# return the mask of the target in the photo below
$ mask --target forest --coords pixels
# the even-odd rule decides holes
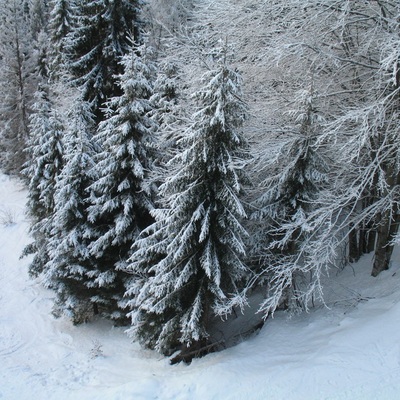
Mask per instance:
[[[197,0],[69,0],[0,0],[0,79],[2,90],[0,101],[0,167],[6,173],[19,176],[27,186],[31,242],[20,257],[30,257],[29,274],[55,293],[53,315],[68,317],[76,325],[101,317],[127,327],[130,338],[169,357],[178,350],[177,363],[224,347],[214,334],[215,325],[244,311],[253,295],[261,292],[263,299],[258,308],[263,321],[280,309],[291,315],[324,303],[323,281],[369,252],[373,254],[370,274],[375,277],[390,268],[393,249],[399,241],[400,191],[400,3],[389,0]]]

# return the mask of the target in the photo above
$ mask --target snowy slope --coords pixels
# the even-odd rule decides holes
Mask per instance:
[[[115,328],[103,321],[76,327],[64,319],[54,319],[50,314],[52,293],[40,287],[40,282],[30,280],[27,274],[28,259],[18,259],[23,247],[29,240],[27,235],[28,225],[24,213],[26,194],[20,183],[0,174],[0,399],[9,400],[47,399],[120,400],[160,399],[164,400],[283,399],[363,399],[400,399],[400,256],[396,255],[391,269],[377,278],[369,277],[371,260],[367,257],[358,264],[333,277],[326,289],[328,308],[319,308],[289,320],[282,314],[276,314],[274,319],[269,319],[259,335],[230,349],[196,360],[190,365],[169,366],[168,360],[155,353],[143,350],[128,339],[121,328]]]

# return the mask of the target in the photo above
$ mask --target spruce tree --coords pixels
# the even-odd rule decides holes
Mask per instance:
[[[263,193],[254,203],[257,211],[253,213],[253,218],[269,221],[266,225],[266,230],[271,223],[279,230],[282,225],[290,221],[302,220],[311,209],[321,187],[327,180],[328,165],[321,154],[321,149],[316,149],[316,144],[320,127],[318,114],[315,104],[315,96],[311,90],[302,90],[299,94],[299,99],[295,100],[297,108],[290,113],[294,124],[289,129],[293,132],[287,134],[288,138],[283,138],[276,156],[267,162],[262,160],[263,165],[260,174],[265,176],[259,186]],[[275,245],[286,250],[295,246],[295,242],[298,238],[298,234],[290,237],[278,235],[275,239]],[[296,225],[300,226],[301,222]]]
[[[179,75],[179,69],[174,63],[168,62],[164,62],[159,66],[157,76],[154,85],[154,92],[150,100],[152,105],[152,109],[150,113],[151,118],[155,123],[158,128],[157,134],[159,146],[162,150],[161,158],[157,161],[164,162],[169,160],[174,152],[180,137],[178,133],[181,129],[179,125],[179,102],[180,98]]]
[[[203,87],[195,95],[199,108],[194,114],[194,121],[181,144],[184,150],[173,158],[168,166],[171,174],[160,188],[160,194],[163,199],[162,207],[154,210],[155,223],[145,230],[142,238],[137,241],[130,268],[137,278],[128,291],[128,295],[136,295],[132,303],[132,327],[130,333],[146,346],[168,355],[177,345],[192,346],[210,340],[210,330],[216,313],[230,312],[235,305],[241,304],[244,300],[240,294],[240,284],[246,273],[246,268],[242,261],[246,251],[242,239],[246,233],[240,221],[247,216],[239,197],[243,190],[244,178],[241,164],[246,152],[246,142],[241,132],[241,128],[246,111],[243,103],[240,99],[241,76],[226,65],[226,49],[222,49],[216,67],[203,75]]]
[[[88,319],[96,312],[95,297],[96,293],[92,286],[92,272],[94,267],[88,247],[91,229],[88,221],[87,210],[89,198],[88,188],[94,181],[93,170],[95,149],[92,137],[94,124],[88,103],[78,100],[69,114],[70,126],[65,135],[65,164],[60,174],[56,185],[54,214],[51,221],[52,227],[48,244],[49,260],[45,267],[45,285],[56,291],[56,299],[53,313],[58,316],[66,313],[76,324]],[[105,285],[111,278],[106,274],[97,278]]]
[[[29,20],[31,33],[31,37],[35,40],[37,40],[39,33],[45,31],[47,26],[48,18],[48,0],[29,0]]]
[[[178,67],[171,62],[161,63],[161,64],[158,70],[157,77],[154,84],[154,92],[150,100],[154,108],[151,113],[152,118],[155,120],[157,125],[159,126],[162,134],[162,129],[166,129],[170,125],[174,115],[175,109],[178,103],[179,92],[178,84],[177,84],[179,72]]]
[[[104,116],[101,109],[109,98],[122,94],[115,77],[122,73],[121,57],[130,51],[130,43],[129,36],[133,35],[135,41],[138,41],[138,14],[141,1],[135,0],[117,0],[111,1],[99,0],[79,1],[74,26],[67,38],[66,47],[68,58],[68,68],[72,77],[72,83],[82,91],[83,99],[89,102],[96,119],[96,123],[100,122]]]
[[[50,42],[49,51],[50,49],[50,74],[53,80],[57,79],[64,71],[66,65],[64,65],[66,56],[65,52],[66,38],[73,26],[73,17],[75,9],[76,11],[75,1],[63,0],[52,0],[50,3],[50,17],[48,26]]]
[[[319,193],[327,185],[329,167],[322,150],[316,145],[321,131],[320,117],[316,105],[315,94],[312,88],[301,91],[295,101],[296,108],[290,112],[292,123],[288,139],[282,141],[281,147],[274,158],[262,166],[258,172],[265,176],[257,189],[262,191],[261,196],[253,204],[257,211],[253,212],[252,218],[260,223],[258,230],[255,235],[255,252],[259,259],[263,260],[261,267],[269,282],[269,291],[266,299],[262,305],[262,309],[267,312],[274,312],[277,307],[283,305],[284,308],[296,308],[303,305],[296,296],[296,290],[297,280],[302,278],[304,272],[301,263],[298,258],[299,250],[308,234],[307,218],[316,207],[316,203]]]
[[[31,275],[36,276],[41,273],[48,259],[46,244],[49,236],[49,230],[51,218],[54,211],[54,199],[56,183],[63,164],[63,140],[64,128],[61,119],[50,100],[47,85],[41,85],[35,95],[36,101],[33,108],[34,112],[31,117],[30,126],[31,135],[27,146],[28,161],[23,172],[28,179],[28,196],[27,209],[32,221],[30,231],[34,241],[24,250],[24,254],[35,254],[29,269]]]
[[[153,207],[153,190],[145,182],[150,170],[152,127],[153,123],[147,115],[151,108],[149,99],[152,94],[152,80],[154,80],[155,68],[150,58],[150,50],[142,46],[138,48],[132,48],[131,52],[123,57],[122,63],[124,71],[119,80],[123,94],[110,100],[107,105],[106,120],[100,123],[97,135],[97,141],[102,144],[102,150],[96,160],[97,179],[91,188],[93,195],[89,217],[95,228],[94,239],[89,248],[98,268],[93,273],[92,278],[99,291],[103,304],[109,303],[108,310],[102,311],[115,319],[125,318],[123,299],[125,285],[128,275],[125,271],[132,245],[142,229],[149,225],[151,221],[150,211]],[[107,287],[98,286],[97,277],[109,270],[115,279],[108,281]]]

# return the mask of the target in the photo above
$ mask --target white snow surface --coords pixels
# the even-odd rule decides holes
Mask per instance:
[[[371,256],[364,257],[359,263],[330,278],[325,289],[328,307],[315,307],[308,313],[289,318],[283,313],[276,313],[273,319],[269,318],[260,333],[234,347],[193,361],[191,365],[169,365],[169,360],[154,352],[141,349],[139,345],[130,341],[122,328],[116,328],[104,320],[75,327],[66,319],[55,319],[51,314],[53,293],[41,287],[40,281],[30,279],[27,273],[29,258],[19,259],[23,247],[29,242],[28,223],[25,214],[26,191],[18,181],[0,174],[0,399],[9,400],[68,400],[138,400],[145,399],[180,400],[217,400],[332,399],[371,400],[400,399],[400,255],[397,249],[391,268],[376,278],[370,277]]]

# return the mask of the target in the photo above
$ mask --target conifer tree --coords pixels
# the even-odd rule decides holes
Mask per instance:
[[[125,318],[123,299],[125,288],[125,282],[128,276],[125,270],[132,245],[142,229],[149,225],[151,221],[150,211],[153,207],[153,191],[145,182],[150,169],[151,150],[150,143],[152,136],[151,128],[153,124],[147,115],[151,108],[149,99],[152,93],[152,83],[155,73],[155,67],[150,59],[152,50],[142,46],[138,48],[132,48],[131,52],[123,57],[122,62],[124,73],[118,78],[123,94],[110,100],[107,104],[106,120],[100,123],[97,135],[97,141],[102,144],[102,150],[96,160],[97,179],[91,188],[93,195],[89,218],[96,227],[93,237],[95,238],[89,247],[97,268],[93,273],[92,279],[97,282],[95,277],[111,270],[115,280],[109,280],[107,286],[103,288],[99,285],[99,292],[103,292],[103,303],[110,301],[108,315],[115,319]]]
[[[316,207],[316,203],[319,193],[327,184],[329,167],[322,150],[316,145],[321,129],[321,119],[317,110],[314,89],[301,90],[295,101],[297,107],[289,113],[293,121],[292,134],[288,134],[289,138],[282,143],[277,155],[259,168],[265,177],[260,184],[258,190],[262,191],[261,196],[253,203],[257,210],[252,215],[253,219],[260,222],[260,227],[255,236],[255,246],[258,257],[263,259],[262,268],[266,278],[269,282],[269,291],[261,307],[266,313],[273,312],[281,303],[286,308],[292,308],[302,307],[303,303],[296,292],[297,281],[302,279],[305,272],[298,257],[300,247],[308,233],[307,219],[310,213]],[[303,287],[302,296],[304,297],[309,291]]]
[[[107,100],[112,97],[120,95],[121,91],[116,80],[116,76],[122,73],[121,57],[130,51],[130,44],[129,35],[133,35],[134,41],[138,42],[138,14],[141,1],[135,0],[116,0],[112,1],[98,0],[79,2],[73,29],[68,36],[66,48],[68,55],[68,68],[72,76],[72,83],[82,91],[83,99],[89,102],[96,118],[96,123],[100,122],[104,117],[101,110]]]
[[[180,137],[178,133],[181,128],[179,125],[179,102],[180,90],[178,82],[179,72],[177,65],[171,62],[166,62],[161,64],[158,70],[157,78],[154,84],[154,92],[150,100],[152,105],[152,109],[150,115],[155,124],[158,128],[158,137],[159,147],[162,148],[161,161],[168,161],[175,150],[178,141]]]
[[[52,0],[50,3],[50,17],[48,26],[50,42],[50,63],[49,67],[51,72],[51,76],[54,81],[63,71],[65,67],[64,65],[66,56],[65,51],[66,38],[73,26],[73,16],[76,9],[75,1],[61,0]]]
[[[43,82],[48,81],[50,71],[49,66],[49,51],[48,34],[43,30],[38,33],[38,34],[34,44],[34,50],[36,66],[35,70],[35,74],[38,81],[38,86]]]
[[[88,198],[89,200],[88,188],[93,182],[94,178],[93,173],[95,147],[92,138],[94,123],[87,102],[77,100],[69,116],[71,124],[65,135],[65,164],[60,174],[56,185],[54,214],[51,221],[52,225],[48,246],[49,252],[49,261],[45,267],[45,285],[56,291],[56,300],[53,313],[58,316],[66,313],[76,324],[84,321],[97,312],[95,304],[95,292],[92,287],[92,278],[93,264],[88,247],[91,231],[87,216]],[[111,279],[107,273],[103,276],[97,277],[105,285]]]
[[[34,241],[24,250],[24,254],[36,253],[28,271],[31,275],[36,276],[41,273],[48,259],[46,245],[49,236],[50,222],[55,207],[54,200],[56,183],[63,164],[63,140],[64,128],[60,117],[51,103],[46,85],[41,85],[36,94],[36,101],[33,108],[34,112],[31,118],[30,127],[31,134],[27,150],[29,155],[27,164],[23,172],[29,181],[28,188],[28,198],[27,209],[32,221],[30,231]]]
[[[154,109],[151,115],[161,129],[167,128],[170,123],[169,119],[173,113],[174,109],[177,104],[179,95],[178,90],[177,83],[179,71],[177,66],[169,62],[161,63],[154,85],[154,93],[151,98],[151,101]]]
[[[244,300],[240,294],[240,284],[246,273],[246,268],[242,260],[245,254],[245,250],[242,238],[246,233],[240,221],[247,216],[239,197],[243,190],[244,180],[242,162],[245,155],[246,142],[241,132],[241,127],[246,112],[244,104],[240,99],[241,76],[227,66],[225,47],[220,52],[217,66],[203,75],[203,88],[194,95],[200,107],[194,115],[194,121],[182,143],[183,151],[172,159],[169,166],[171,173],[159,190],[163,200],[162,207],[154,211],[155,223],[145,230],[142,238],[137,241],[130,268],[138,280],[129,288],[128,295],[136,295],[130,304],[133,308],[131,334],[146,346],[168,354],[180,343],[188,347],[209,340],[211,326],[216,313],[229,313],[234,305],[242,304]]]
[[[48,17],[48,0],[30,0],[28,5],[29,9],[29,21],[30,25],[31,37],[35,40],[37,40],[39,33],[45,31],[47,27]]]

